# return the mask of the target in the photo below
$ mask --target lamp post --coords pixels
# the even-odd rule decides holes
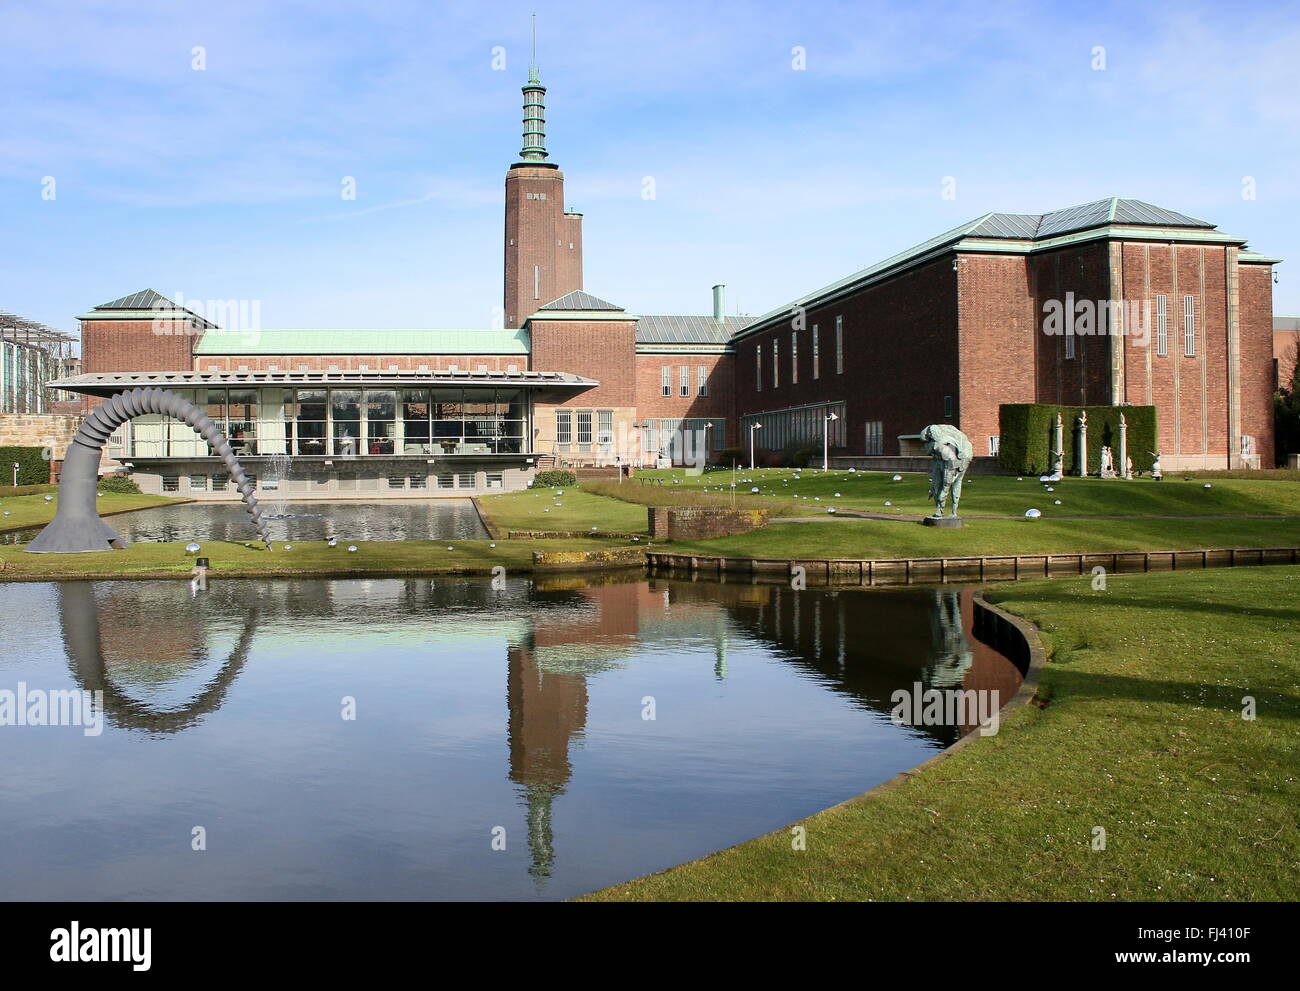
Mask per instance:
[[[711,436],[710,432],[714,426],[713,421],[707,420],[704,426],[704,449],[700,452],[701,458],[701,468],[707,466],[708,453],[711,449],[710,444]]]
[[[754,453],[754,432],[762,427],[762,423],[756,422],[750,425],[750,451],[751,471],[756,470],[756,465]]]
[[[831,411],[829,414],[824,417],[824,446],[823,471],[828,471],[829,426],[830,421],[838,420],[838,415]]]
[[[12,476],[13,480],[12,483],[15,488],[18,483],[18,474],[20,463],[18,462],[12,462]]]

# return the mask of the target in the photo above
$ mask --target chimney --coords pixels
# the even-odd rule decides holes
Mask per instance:
[[[717,321],[721,322],[725,320],[725,284],[717,284],[712,287],[713,297],[713,318]]]

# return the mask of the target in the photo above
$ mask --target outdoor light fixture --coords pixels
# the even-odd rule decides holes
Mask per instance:
[[[196,554],[201,550],[201,546],[197,543],[192,542],[187,544],[185,548],[186,553],[191,554]]]
[[[828,454],[829,432],[829,424],[831,421],[838,420],[838,415],[831,411],[824,419],[824,448],[823,471],[828,470]]]
[[[762,424],[758,422],[750,425],[750,451],[751,471],[756,470],[756,464],[754,454],[754,431],[762,428]]]

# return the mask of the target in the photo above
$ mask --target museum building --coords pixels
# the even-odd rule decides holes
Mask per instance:
[[[1148,404],[1158,407],[1161,452],[1167,468],[1271,466],[1273,362],[1272,266],[1278,263],[1206,222],[1136,200],[1112,198],[1040,215],[991,213],[755,318],[725,315],[724,286],[713,286],[710,312],[698,315],[639,315],[584,290],[582,215],[565,209],[563,172],[546,159],[543,87],[532,65],[524,93],[523,148],[505,178],[503,329],[226,329],[148,289],[82,313],[83,371],[56,384],[92,403],[123,389],[151,386],[175,390],[200,406],[223,428],[251,477],[287,497],[363,498],[465,494],[523,488],[537,469],[546,466],[717,462],[728,449],[778,452],[829,446],[833,457],[861,459],[917,453],[917,435],[927,423],[950,422],[970,435],[978,457],[997,454],[1001,403]],[[188,426],[161,416],[142,416],[121,428],[107,446],[106,470],[128,464],[143,489],[206,499],[239,498],[217,460]]]

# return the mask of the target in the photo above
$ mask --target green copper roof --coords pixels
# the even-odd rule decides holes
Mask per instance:
[[[530,349],[528,331],[521,329],[285,329],[231,330],[220,329],[206,332],[195,347],[195,355],[350,354],[484,354],[527,355]]]

